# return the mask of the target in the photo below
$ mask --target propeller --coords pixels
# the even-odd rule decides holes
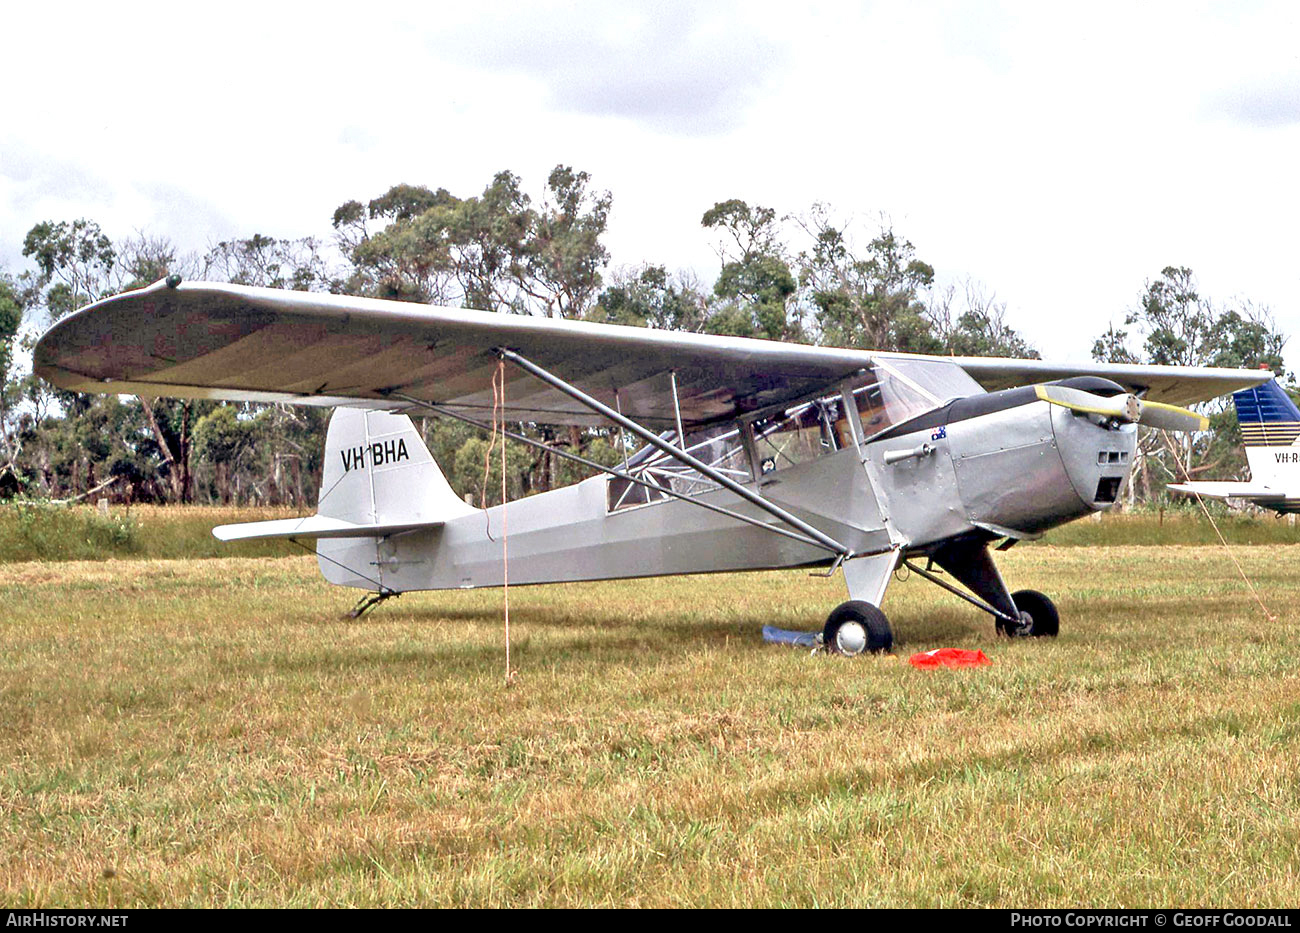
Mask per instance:
[[[1033,387],[1039,399],[1080,413],[1097,415],[1128,423],[1136,423],[1163,430],[1192,432],[1208,430],[1208,419],[1190,410],[1169,404],[1142,400],[1128,393],[1107,397],[1065,386],[1044,384]]]
[[[1184,408],[1168,404],[1149,401],[1140,401],[1141,411],[1139,423],[1147,426],[1164,430],[1194,432],[1209,430],[1209,420],[1202,415]]]

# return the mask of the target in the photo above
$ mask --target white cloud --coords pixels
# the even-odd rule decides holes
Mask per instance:
[[[1272,307],[1284,329],[1300,334],[1300,273],[1296,272],[1300,147],[1297,12],[1283,2],[1221,5],[1094,3],[1083,7],[1021,2],[731,3],[488,3],[240,4],[205,7],[90,5],[52,12],[31,4],[7,12],[7,34],[30,39],[10,44],[0,68],[8,99],[0,144],[0,264],[15,269],[23,235],[37,220],[91,217],[116,237],[147,228],[193,250],[230,236],[327,234],[334,206],[407,182],[474,194],[500,169],[514,170],[536,191],[557,162],[586,170],[615,196],[608,241],[617,263],[652,261],[694,268],[708,282],[717,266],[699,217],[713,202],[735,196],[793,213],[819,200],[866,222],[883,211],[945,277],[974,276],[1008,303],[1011,321],[1051,356],[1086,357],[1091,338],[1131,305],[1143,282],[1169,263],[1190,265],[1210,295],[1248,297]]]
[[[1206,109],[1209,116],[1219,116],[1248,127],[1263,128],[1283,127],[1300,125],[1300,69],[1295,72],[1247,80],[1216,95],[1209,101]]]
[[[537,4],[505,10],[494,5],[487,16],[429,30],[428,45],[435,56],[460,63],[474,72],[517,75],[541,84],[548,105],[560,111],[596,117],[621,117],[663,132],[686,135],[720,134],[741,124],[745,109],[780,76],[787,54],[784,45],[764,35],[756,21],[767,15],[761,8],[743,4],[697,4],[678,0],[630,7],[596,3]]]

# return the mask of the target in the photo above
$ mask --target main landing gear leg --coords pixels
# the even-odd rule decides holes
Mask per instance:
[[[966,539],[948,542],[933,553],[932,560],[987,604],[982,607],[993,612],[997,632],[1012,637],[1057,636],[1059,629],[1059,616],[1052,600],[1037,591],[1025,590],[1009,593],[984,541]]]
[[[879,607],[899,557],[898,552],[890,551],[885,553],[850,559],[844,562],[842,566],[851,599],[837,607],[829,616],[823,629],[823,645],[828,651],[852,657],[867,650],[874,653],[890,651],[893,644],[892,630],[886,617]]]
[[[371,593],[361,599],[346,616],[352,619],[358,619],[366,612],[390,598],[399,596],[400,592],[385,588],[375,593]]]

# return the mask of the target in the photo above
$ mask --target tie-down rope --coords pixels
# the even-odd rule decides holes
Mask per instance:
[[[1205,516],[1209,521],[1224,550],[1232,561],[1251,594],[1270,624],[1278,619],[1271,613],[1237,559],[1201,496],[1193,486],[1192,491]],[[1177,448],[1170,438],[1167,431],[1161,430],[1161,436],[1174,458],[1175,462],[1188,484],[1193,482],[1189,471],[1178,454]]]
[[[493,402],[492,429],[485,459],[481,504],[486,513],[487,505],[487,488],[490,471],[492,453],[500,436],[501,497],[501,534],[503,577],[503,606],[505,653],[505,684],[508,688],[515,682],[516,674],[511,665],[508,559],[507,478],[505,409],[505,360],[500,359],[496,370],[492,377]],[[491,540],[489,521],[488,536]]]

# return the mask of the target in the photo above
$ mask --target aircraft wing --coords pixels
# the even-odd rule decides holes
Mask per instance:
[[[216,284],[162,282],[100,301],[57,322],[39,341],[34,352],[34,372],[58,386],[76,391],[402,410],[413,408],[412,398],[488,421],[494,405],[490,380],[498,364],[496,348],[508,347],[652,429],[667,429],[676,423],[671,382],[675,377],[683,422],[693,427],[813,397],[867,368],[875,357],[892,354],[473,311],[353,297]],[[1151,399],[1184,405],[1258,383],[1271,375],[1252,371],[1116,367],[1103,364],[1057,365],[1033,361],[938,357],[961,365],[988,388],[1034,383],[1071,375],[1101,375],[1148,392]],[[588,408],[511,366],[506,367],[506,418],[582,426],[601,422]]]
[[[412,408],[395,393],[445,406],[469,417],[490,420],[493,409],[492,376],[499,364],[494,349],[506,346],[651,428],[666,429],[676,423],[670,376],[675,372],[683,420],[688,424],[706,423],[813,395],[869,366],[872,356],[864,352],[466,310],[363,298],[204,283],[183,283],[176,287],[161,283],[108,298],[59,321],[42,337],[34,353],[35,373],[63,388],[91,392],[293,403],[395,410]],[[559,424],[603,424],[589,409],[513,367],[506,366],[508,418]]]
[[[1061,363],[1039,360],[980,357],[934,357],[957,363],[988,391],[1048,382],[1078,376],[1100,376],[1116,382],[1146,399],[1167,404],[1185,406],[1269,381],[1274,375],[1266,371],[1201,367],[1163,366],[1137,364],[1077,363]]]

